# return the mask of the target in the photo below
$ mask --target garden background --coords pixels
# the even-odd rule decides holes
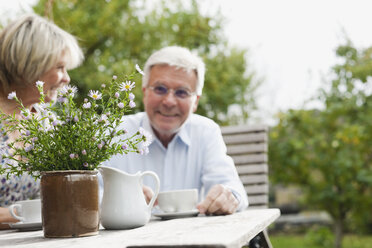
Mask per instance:
[[[294,227],[289,230],[272,227],[270,236],[275,247],[342,247],[365,247],[372,242],[370,236],[372,232],[372,143],[372,130],[369,117],[372,113],[372,46],[357,47],[346,33],[332,52],[336,55],[337,59],[310,98],[303,99],[303,105],[279,111],[276,105],[265,107],[278,110],[268,119],[262,118],[254,114],[261,111],[258,101],[261,87],[265,82],[265,75],[259,73],[250,59],[250,49],[232,45],[226,33],[226,18],[220,10],[204,12],[199,1],[164,0],[160,1],[130,0],[86,0],[82,1],[72,0],[34,0],[33,10],[20,10],[25,12],[32,11],[51,19],[58,25],[78,38],[86,58],[84,64],[71,72],[71,83],[78,86],[81,95],[85,95],[88,89],[96,89],[112,75],[120,75],[132,72],[135,64],[143,66],[146,59],[153,51],[167,45],[180,45],[196,50],[205,60],[207,67],[205,86],[197,112],[213,119],[221,125],[249,123],[261,123],[270,125],[269,163],[271,190],[271,206],[279,208],[276,190],[280,188],[294,188],[299,189],[292,200],[297,212],[308,211],[325,212],[332,220],[329,225],[312,225],[305,228]],[[143,110],[138,83],[136,90],[138,111]],[[9,20],[1,20],[1,25],[5,25]],[[140,83],[140,77],[135,80]],[[308,102],[318,103],[313,105]]]

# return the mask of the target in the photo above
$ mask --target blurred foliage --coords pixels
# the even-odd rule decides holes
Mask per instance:
[[[312,242],[308,239],[312,237],[308,235],[300,235],[296,234],[296,235],[285,233],[278,234],[270,233],[270,239],[274,248],[286,248],[290,247],[297,248],[321,248],[325,246],[321,245],[313,244],[316,242]],[[370,248],[372,241],[372,236],[352,235],[346,235],[343,243],[345,247],[352,248]],[[318,237],[313,237],[316,238]]]
[[[320,226],[316,226],[314,227],[309,229],[306,234],[304,238],[304,240],[307,245],[307,247],[312,247],[327,248],[332,247],[333,241],[333,234],[329,228],[328,227]]]
[[[70,72],[72,83],[78,86],[82,100],[89,89],[98,89],[100,85],[114,75],[122,76],[133,71],[136,63],[143,67],[145,62],[149,55],[156,50],[169,45],[178,45],[187,47],[196,51],[204,58],[207,68],[205,87],[200,102],[197,113],[207,116],[222,124],[244,122],[249,118],[249,112],[255,107],[253,95],[259,81],[254,79],[255,73],[247,70],[246,50],[230,48],[223,34],[223,19],[219,12],[212,16],[204,16],[200,13],[197,1],[165,0],[161,1],[129,0],[86,0],[82,1],[74,0],[40,0],[34,8],[36,13],[49,17],[60,27],[78,37],[86,58],[84,64],[78,68]],[[143,110],[140,81],[138,77],[135,91],[138,110]],[[231,116],[227,113],[230,106],[235,105],[242,111],[239,115]]]
[[[320,91],[319,98],[324,104],[325,108],[321,110],[293,110],[279,114],[279,123],[270,131],[270,152],[269,157],[271,168],[271,178],[274,182],[287,183],[294,183],[301,186],[304,191],[307,200],[306,204],[311,207],[325,210],[334,218],[335,236],[335,247],[340,247],[336,244],[342,239],[343,232],[347,227],[359,232],[365,229],[371,221],[372,197],[372,131],[370,117],[372,113],[372,48],[357,50],[348,40],[345,45],[338,46],[336,53],[341,62],[333,67],[334,79]]]

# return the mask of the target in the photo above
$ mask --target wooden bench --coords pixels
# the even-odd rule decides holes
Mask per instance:
[[[221,127],[223,137],[227,147],[227,154],[231,156],[235,163],[237,170],[248,196],[249,206],[248,208],[267,208],[268,206],[269,185],[268,174],[268,127],[264,125],[243,125],[239,126],[229,126]],[[255,237],[250,243],[250,247],[272,247],[266,230]]]

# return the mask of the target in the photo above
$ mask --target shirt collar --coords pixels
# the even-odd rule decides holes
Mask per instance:
[[[182,142],[188,146],[191,144],[191,140],[189,132],[187,131],[188,129],[188,125],[189,119],[187,119],[183,125],[181,127],[178,133],[175,138],[178,137],[179,137],[179,138]]]

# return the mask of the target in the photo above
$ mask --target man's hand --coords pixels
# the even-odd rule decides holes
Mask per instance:
[[[236,211],[239,204],[238,200],[235,197],[230,190],[226,188],[223,185],[219,184],[213,186],[208,193],[206,199],[202,202],[197,205],[197,207],[202,214],[207,214],[222,215],[231,214]]]
[[[143,186],[143,192],[147,203],[148,205],[151,200],[154,194],[153,190],[149,187],[145,186]],[[156,200],[154,205],[157,205],[157,200]]]
[[[10,226],[7,224],[2,223],[2,222],[9,223],[14,223],[20,221],[16,219],[10,214],[10,212],[9,208],[0,207],[0,230],[6,229],[10,229]]]

